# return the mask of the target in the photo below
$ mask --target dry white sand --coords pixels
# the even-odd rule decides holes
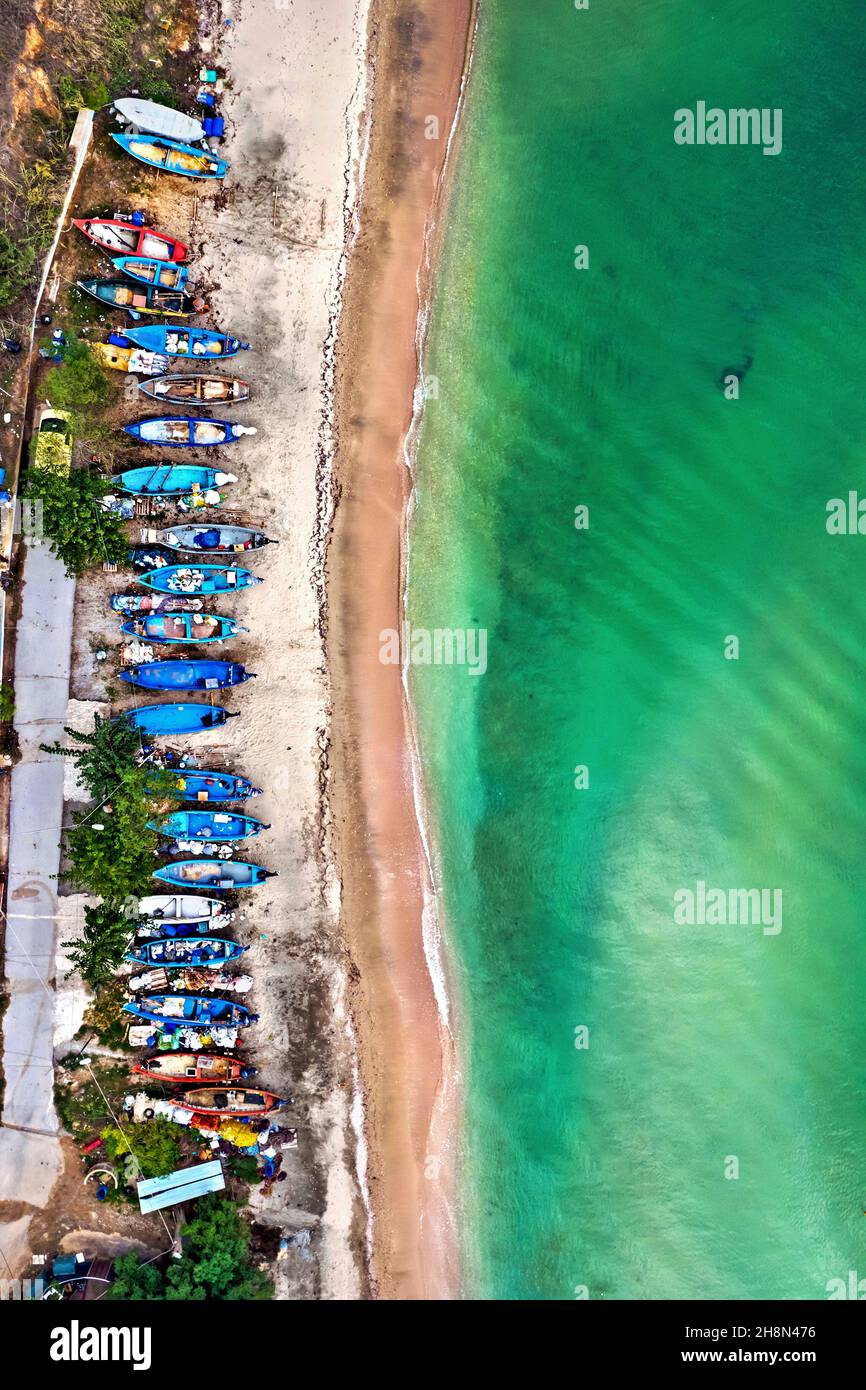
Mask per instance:
[[[324,548],[330,516],[330,363],[343,274],[344,246],[357,195],[366,82],[365,50],[368,0],[245,0],[223,12],[233,20],[222,39],[220,61],[228,70],[230,90],[222,104],[230,134],[224,148],[232,167],[221,197],[201,203],[194,235],[203,242],[200,265],[212,284],[213,322],[229,326],[254,347],[237,365],[254,386],[254,399],[236,415],[260,430],[231,454],[232,470],[240,475],[231,504],[281,542],[254,564],[267,581],[242,598],[237,609],[252,633],[243,639],[242,658],[258,679],[230,699],[243,715],[219,733],[230,760],[267,791],[250,809],[273,825],[254,855],[280,875],[252,893],[239,936],[257,942],[247,959],[255,980],[254,1006],[261,1018],[252,1041],[265,1085],[291,1089],[298,1098],[299,1148],[285,1157],[290,1179],[254,1202],[261,1219],[296,1230],[318,1211],[315,1263],[294,1256],[296,1278],[286,1281],[285,1293],[312,1292],[323,1298],[353,1298],[361,1294],[364,1217],[356,1176],[356,1138],[351,1128],[352,1060],[348,1044],[338,924],[339,889],[331,858],[323,783],[328,723],[328,691],[322,645]],[[311,1289],[311,1265],[320,1271]]]

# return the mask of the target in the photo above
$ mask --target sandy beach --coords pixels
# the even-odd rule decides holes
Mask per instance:
[[[335,473],[338,503],[329,558],[329,658],[333,684],[333,801],[342,892],[342,919],[354,967],[350,996],[362,1057],[373,1221],[373,1285],[379,1298],[440,1299],[456,1296],[459,1280],[453,1211],[453,1175],[456,1075],[453,1041],[437,1005],[424,939],[425,905],[429,913],[433,891],[416,814],[411,723],[399,666],[379,662],[381,631],[401,628],[406,516],[412,484],[404,453],[412,424],[424,317],[446,183],[445,171],[474,31],[474,7],[467,1],[380,0],[371,23],[372,127],[357,236],[352,247],[340,330]]]
[[[367,93],[367,0],[297,0],[276,9],[266,0],[245,0],[241,7],[223,6],[227,28],[213,22],[204,50],[228,76],[221,104],[228,123],[223,151],[232,168],[224,186],[202,189],[143,173],[141,203],[190,245],[195,274],[211,302],[207,323],[228,327],[253,347],[234,364],[253,389],[251,402],[237,407],[232,418],[259,431],[222,455],[221,464],[237,476],[218,519],[261,526],[275,542],[251,562],[264,584],[238,595],[231,609],[249,631],[224,651],[258,675],[250,684],[219,699],[242,716],[195,739],[196,759],[242,772],[264,790],[253,812],[272,826],[250,856],[278,874],[243,900],[235,926],[254,985],[249,1000],[261,1019],[248,1041],[265,1084],[293,1098],[299,1145],[286,1158],[288,1181],[265,1196],[255,1189],[250,1200],[256,1222],[280,1232],[309,1230],[310,1255],[292,1252],[278,1264],[276,1295],[282,1298],[355,1299],[368,1295],[367,1215],[358,1174],[363,1167],[360,1086],[353,1043],[327,796],[330,688],[324,653],[324,560],[331,510],[331,377],[348,235],[357,202]],[[77,585],[70,723],[134,704],[116,681],[117,623],[107,604],[120,576],[95,572]],[[80,1008],[61,1009],[68,1034],[80,1023]],[[122,418],[137,418],[143,412],[133,398]],[[94,652],[104,647],[113,655],[101,665]],[[85,183],[80,199],[98,196]]]

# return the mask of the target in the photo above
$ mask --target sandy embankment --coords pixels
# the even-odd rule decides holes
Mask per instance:
[[[475,27],[472,0],[374,0],[371,46],[374,69],[371,140],[363,190],[359,231],[351,253],[338,346],[336,481],[339,499],[329,560],[329,658],[333,675],[333,797],[345,929],[354,963],[351,1005],[361,1047],[374,1226],[373,1276],[379,1297],[447,1299],[457,1293],[458,1271],[453,1222],[453,1049],[450,1034],[440,1021],[423,945],[422,914],[429,881],[413,798],[410,724],[399,667],[379,662],[381,631],[401,628],[404,523],[412,482],[403,457],[419,370],[418,329],[426,295],[444,189],[443,173]]]

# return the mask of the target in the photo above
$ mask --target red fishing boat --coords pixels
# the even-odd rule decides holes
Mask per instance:
[[[199,1052],[176,1052],[161,1054],[144,1059],[133,1067],[133,1073],[152,1079],[174,1084],[188,1084],[192,1082],[228,1082],[241,1081],[254,1075],[256,1069],[243,1063],[235,1058],[215,1053]]]
[[[149,228],[119,219],[87,218],[73,220],[73,225],[98,246],[112,253],[147,257],[154,260],[181,262],[187,258],[188,248],[177,239]]]

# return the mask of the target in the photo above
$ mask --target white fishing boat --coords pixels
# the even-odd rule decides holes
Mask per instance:
[[[136,97],[116,99],[112,107],[122,124],[130,125],[141,131],[160,135],[184,143],[191,144],[205,140],[205,131],[202,122],[196,118],[158,103]]]

